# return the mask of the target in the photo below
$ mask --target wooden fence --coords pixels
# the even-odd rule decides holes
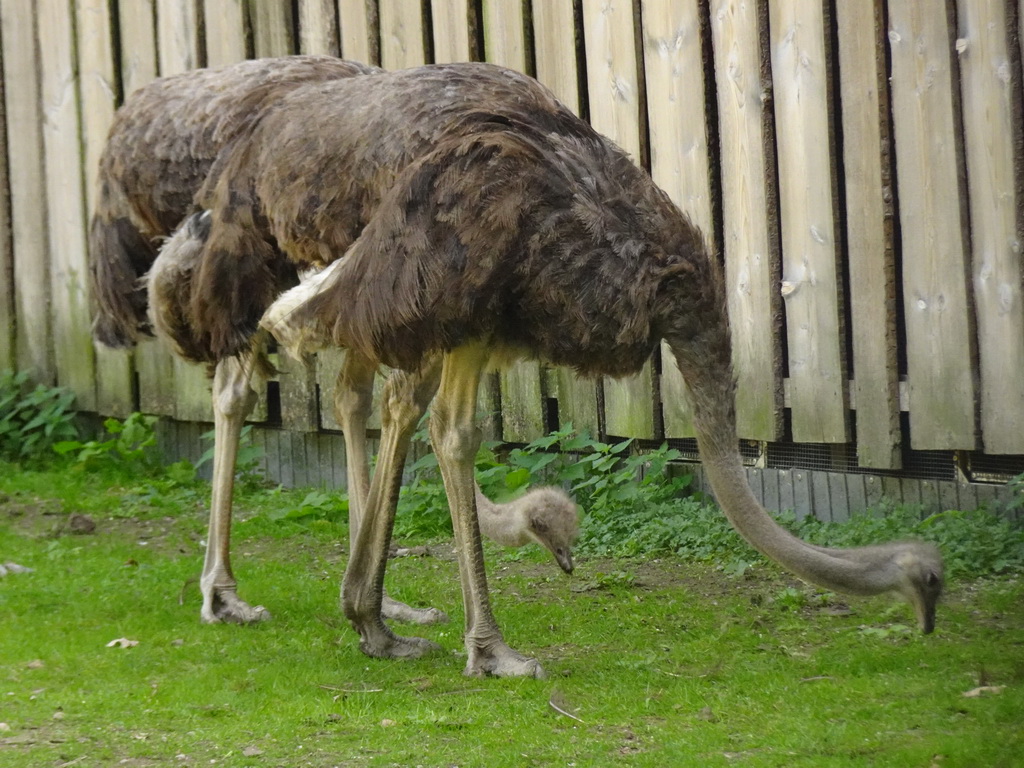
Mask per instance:
[[[139,409],[189,423],[210,419],[208,384],[199,370],[176,360],[154,342],[131,354],[100,349],[90,341],[85,235],[97,162],[113,112],[127,94],[155,77],[256,56],[327,52],[396,69],[425,63],[482,58],[534,74],[572,108],[626,149],[707,233],[724,260],[733,330],[740,430],[753,464],[770,468],[780,445],[843,457],[841,469],[898,473],[926,452],[941,451],[963,481],[974,467],[996,466],[995,477],[1024,470],[1024,317],[1021,244],[1024,225],[1024,131],[1020,35],[1024,0],[225,0],[3,0],[0,10],[0,128],[0,366],[33,370],[37,379],[71,388],[81,409],[119,416]],[[602,435],[686,439],[691,435],[679,374],[656,356],[639,376],[592,382],[533,363],[520,363],[490,382],[485,406],[501,411],[494,430],[508,441],[526,441],[568,421]],[[335,429],[329,399],[340,356],[329,353],[310,372],[285,360],[255,419],[303,435]],[[799,465],[800,450],[789,450],[785,467]]]

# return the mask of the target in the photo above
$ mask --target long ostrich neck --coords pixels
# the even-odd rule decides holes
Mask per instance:
[[[516,547],[525,545],[531,540],[526,534],[527,527],[520,506],[513,502],[499,505],[491,501],[477,487],[476,496],[478,517],[481,533],[493,541],[504,546]]]
[[[754,497],[744,473],[737,442],[731,365],[715,365],[714,355],[702,356],[697,360],[685,351],[676,351],[677,361],[687,383],[702,462],[719,505],[735,529],[754,547],[767,557],[808,581],[827,588],[853,594],[877,594],[895,588],[898,577],[889,547],[882,546],[838,551],[811,546],[791,534],[776,523]]]

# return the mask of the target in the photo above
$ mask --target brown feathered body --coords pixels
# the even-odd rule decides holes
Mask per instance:
[[[139,281],[156,259],[159,238],[167,236],[195,209],[193,199],[223,148],[251,127],[248,121],[260,114],[270,100],[298,84],[352,77],[380,71],[360,64],[321,55],[252,60],[219,68],[194,71],[157,80],[134,92],[119,110],[112,125],[99,166],[97,203],[90,229],[90,268],[97,311],[94,334],[99,341],[111,347],[131,347],[141,334],[149,334],[146,289]]]
[[[274,297],[280,290],[274,247],[282,249],[296,266],[321,266],[346,254],[346,263],[314,303],[303,309],[303,323],[329,325],[335,342],[394,367],[415,368],[427,352],[450,349],[476,337],[588,373],[619,375],[638,370],[662,337],[713,334],[704,347],[715,359],[728,387],[728,332],[720,277],[698,231],[623,151],[570,112],[533,78],[485,63],[431,66],[298,88],[270,102],[244,142],[236,143],[198,199],[212,213],[213,225],[192,290],[191,325],[198,335],[188,346],[213,360],[245,350],[265,306],[259,297]]]

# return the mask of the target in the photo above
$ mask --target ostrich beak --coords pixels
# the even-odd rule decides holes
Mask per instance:
[[[917,593],[912,601],[914,607],[919,627],[923,635],[934,632],[936,611],[938,599],[938,595],[930,595]]]
[[[565,549],[567,550],[559,550],[553,553],[558,564],[566,574],[571,575],[574,569],[574,565],[571,550]]]

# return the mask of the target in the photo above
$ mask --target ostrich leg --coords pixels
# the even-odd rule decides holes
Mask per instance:
[[[252,410],[257,398],[250,385],[255,359],[251,354],[243,358],[233,357],[222,360],[216,366],[213,384],[213,403],[215,426],[212,495],[206,555],[200,583],[203,599],[201,618],[206,623],[226,622],[249,623],[268,619],[271,615],[261,606],[252,607],[237,596],[237,583],[230,567],[230,534],[234,477],[239,441],[244,420]]]
[[[436,644],[422,638],[397,636],[384,624],[381,614],[384,574],[404,464],[412,434],[435,393],[440,369],[439,359],[433,358],[417,374],[394,371],[386,383],[382,401],[382,419],[381,442],[377,463],[342,585],[342,608],[353,627],[361,636],[360,648],[369,656],[384,658],[414,658],[439,648]]]
[[[349,523],[350,553],[354,551],[370,488],[369,460],[366,449],[366,431],[368,416],[372,406],[372,387],[376,366],[354,351],[348,350],[336,383],[334,402],[336,419],[343,430],[347,457],[349,496]],[[381,609],[383,618],[419,624],[443,623],[448,621],[448,616],[437,608],[416,609],[392,598],[384,591]]]
[[[452,516],[466,619],[465,645],[468,655],[465,675],[528,676],[540,678],[546,676],[539,663],[514,651],[505,643],[490,606],[479,526],[475,504],[474,461],[480,442],[479,431],[475,423],[477,392],[482,372],[490,356],[488,348],[481,344],[471,344],[452,351],[445,357],[439,390],[432,410],[431,437],[442,474]]]

